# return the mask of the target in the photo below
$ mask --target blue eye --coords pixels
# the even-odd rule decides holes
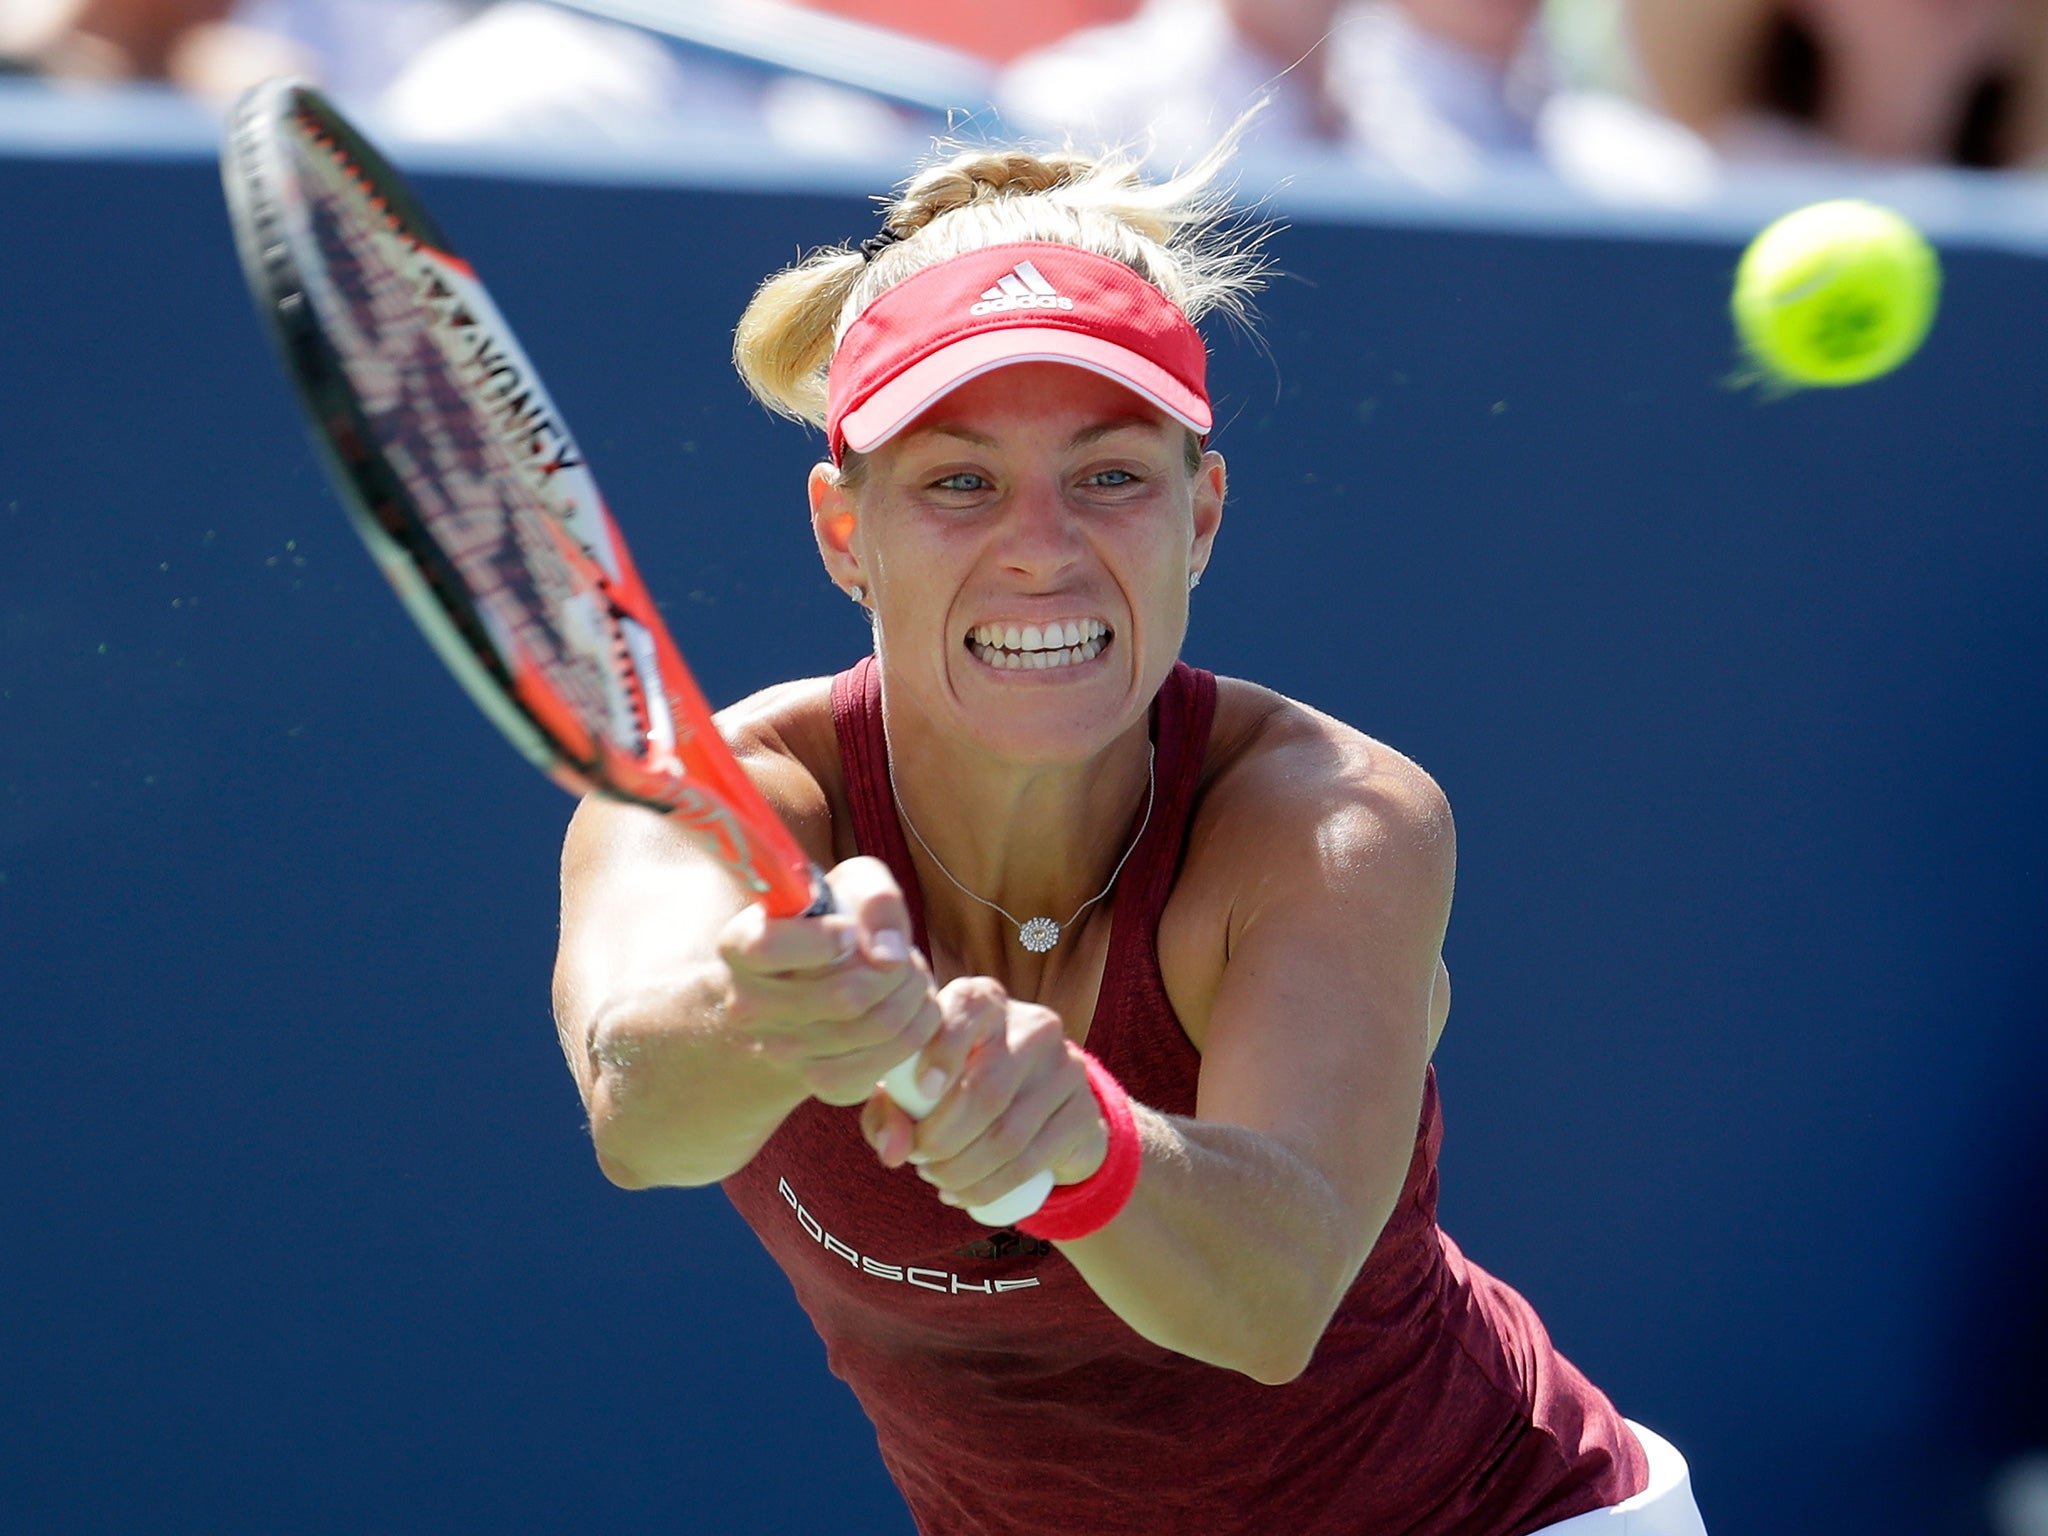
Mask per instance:
[[[1121,488],[1139,483],[1139,476],[1128,470],[1119,468],[1103,470],[1089,477],[1088,483],[1099,488]]]
[[[937,489],[959,492],[969,492],[987,489],[989,482],[982,476],[973,472],[960,472],[942,477],[933,483]]]

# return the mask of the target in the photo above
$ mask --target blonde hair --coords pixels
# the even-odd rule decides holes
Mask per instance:
[[[892,241],[869,256],[847,245],[818,249],[763,282],[737,324],[734,364],[754,397],[776,412],[820,427],[826,420],[826,373],[838,339],[868,304],[915,272],[968,251],[1025,240],[1062,243],[1122,262],[1176,303],[1192,322],[1217,311],[1244,322],[1267,265],[1260,246],[1267,229],[1239,218],[1220,178],[1251,113],[1193,166],[1157,183],[1144,179],[1142,161],[1120,151],[1092,157],[1070,149],[1040,153],[1020,148],[987,147],[964,149],[915,173],[886,204],[883,228]]]

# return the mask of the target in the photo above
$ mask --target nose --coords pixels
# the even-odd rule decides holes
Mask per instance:
[[[1071,507],[1054,477],[1033,477],[1017,487],[1002,526],[1001,556],[1008,569],[1035,584],[1049,584],[1077,560],[1082,546],[1075,508]]]

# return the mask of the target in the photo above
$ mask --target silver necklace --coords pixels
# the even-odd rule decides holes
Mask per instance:
[[[1087,910],[1108,895],[1148,827],[1156,788],[1156,748],[1148,741],[1148,788],[1145,812],[1138,829],[1101,891],[1081,904],[1063,924],[1046,915],[1020,920],[1005,908],[975,893],[954,876],[918,831],[898,796],[893,777],[893,753],[885,732],[885,774],[895,808],[914,839],[944,876],[963,894],[984,907],[997,912],[1016,928],[1019,944],[1036,955],[1052,951],[1064,932]]]

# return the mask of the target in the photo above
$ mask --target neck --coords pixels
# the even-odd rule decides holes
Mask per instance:
[[[1061,959],[1074,953],[1081,933],[1108,910],[1115,896],[1109,888],[1141,833],[1140,823],[1156,798],[1149,737],[1142,721],[1088,760],[1048,765],[1011,763],[929,729],[907,711],[891,711],[885,693],[884,715],[897,811],[921,886],[930,938],[972,971],[1004,977],[1037,960],[1020,942],[1017,925],[1042,917],[1064,926],[1056,949]]]

